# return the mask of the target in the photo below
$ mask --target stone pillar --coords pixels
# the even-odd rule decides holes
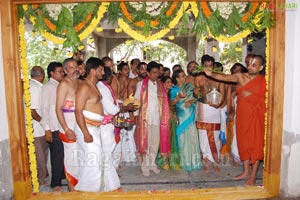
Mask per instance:
[[[188,38],[187,53],[187,61],[190,62],[188,61],[192,61],[196,60],[196,51],[197,53],[196,49],[198,48],[198,43],[195,36],[189,36],[191,37],[186,37]]]
[[[299,168],[300,164],[300,128],[299,124],[300,114],[300,91],[298,87],[300,74],[299,62],[300,40],[299,36],[300,32],[300,14],[299,9],[292,11],[285,11],[286,17],[285,29],[281,30],[285,32],[285,70],[284,93],[284,104],[283,127],[283,141],[282,148],[281,171],[281,176],[280,192],[282,196],[291,197],[300,197],[300,172]],[[286,3],[294,3],[290,0],[287,0]],[[272,53],[272,49],[270,49],[270,53]],[[275,65],[270,67],[276,67]]]

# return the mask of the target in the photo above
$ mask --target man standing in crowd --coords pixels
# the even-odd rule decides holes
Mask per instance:
[[[77,63],[74,59],[70,58],[64,59],[63,65],[64,71],[66,75],[63,80],[59,84],[57,89],[56,108],[56,113],[60,124],[59,129],[59,139],[63,142],[64,148],[64,166],[66,178],[68,182],[69,191],[73,191],[74,187],[77,183],[78,173],[78,169],[75,158],[74,153],[77,149],[76,136],[74,132],[74,126],[76,122],[75,115],[75,96],[76,90],[78,86],[81,81],[79,80],[80,74]]]
[[[140,100],[141,105],[140,107],[134,136],[136,144],[137,150],[137,154],[142,161],[141,168],[142,172],[144,176],[150,176],[150,170],[157,174],[161,172],[160,171],[155,162],[156,157],[158,152],[159,144],[160,146],[160,153],[166,155],[170,154],[170,142],[169,119],[169,106],[168,97],[166,91],[162,82],[158,80],[159,74],[160,65],[152,60],[147,66],[147,70],[148,76],[137,84],[137,90],[136,88],[135,98]]]
[[[33,119],[32,123],[33,125],[34,143],[37,161],[38,179],[40,186],[45,185],[46,183],[46,178],[48,173],[47,169],[48,149],[48,145],[45,139],[45,133],[41,124],[40,125],[41,119],[41,102],[42,88],[45,75],[44,70],[39,66],[34,66],[31,70],[30,90],[31,110],[31,115]]]
[[[51,175],[52,173],[51,182],[51,187],[56,191],[61,191],[62,179],[66,178],[65,177],[64,170],[64,154],[63,145],[59,137],[59,124],[57,116],[55,111],[56,103],[56,95],[58,84],[62,80],[64,76],[64,72],[62,64],[57,62],[51,62],[47,68],[47,74],[50,80],[43,86],[42,91],[42,97],[43,99],[41,104],[42,112],[42,124],[44,128],[45,132],[46,141],[49,142],[51,163]]]
[[[78,182],[74,189],[80,191],[95,192],[104,191],[104,163],[102,147],[102,143],[106,141],[101,141],[101,131],[100,126],[104,119],[104,115],[102,103],[100,101],[102,96],[96,86],[97,82],[101,79],[104,73],[104,63],[99,58],[92,57],[87,60],[86,69],[87,76],[78,87],[76,94],[75,115],[77,123],[74,128],[79,149],[81,153],[78,159],[80,159],[79,166]]]

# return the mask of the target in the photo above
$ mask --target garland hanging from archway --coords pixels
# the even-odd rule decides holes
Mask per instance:
[[[45,38],[59,44],[63,43],[65,47],[72,47],[76,51],[78,46],[82,44],[82,40],[86,38],[95,29],[100,31],[100,27],[96,28],[107,11],[108,23],[117,24],[116,32],[121,32],[123,31],[131,37],[139,41],[149,41],[159,39],[169,34],[169,38],[174,38],[174,33],[170,34],[171,30],[176,28],[178,35],[192,33],[196,34],[198,38],[202,35],[212,37],[219,41],[226,42],[233,42],[247,36],[250,32],[261,31],[274,25],[274,21],[272,16],[270,10],[266,10],[263,4],[255,2],[183,2],[178,1],[174,2],[122,2],[100,3],[84,3],[62,4],[42,4],[25,6],[23,10],[19,9],[19,17],[26,16],[33,23],[35,28],[40,31]]]
[[[41,32],[41,35],[46,39],[55,43],[59,44],[63,44],[63,47],[73,47],[73,50],[76,51],[78,46],[82,45],[82,40],[88,37],[97,26],[103,17],[106,11],[109,3],[104,2],[102,3],[84,3],[62,4],[42,4],[26,5],[19,8],[19,17],[25,16],[30,19],[36,29]]]

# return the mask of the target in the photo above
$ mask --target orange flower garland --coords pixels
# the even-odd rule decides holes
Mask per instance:
[[[247,11],[245,15],[242,17],[242,21],[244,22],[248,21],[248,18],[255,13],[255,12],[259,7],[259,3],[258,2],[254,2],[253,4],[252,2],[252,9]]]
[[[125,2],[121,2],[120,5],[121,8],[124,15],[129,21],[133,22],[133,20],[132,16],[129,12],[126,6]],[[174,11],[178,4],[178,2],[173,2],[169,9],[166,12],[166,16],[169,17]],[[159,25],[160,21],[158,20],[151,20],[150,22],[150,26],[155,26]],[[139,22],[134,22],[135,25],[140,27],[144,27],[145,25],[146,24],[142,21],[137,21]]]
[[[244,16],[242,17],[242,21],[245,22],[247,21],[249,17],[255,13],[255,12],[259,7],[260,3],[256,2],[252,3],[251,4],[251,10],[248,10]],[[208,2],[201,2],[200,5],[201,3],[202,10],[207,19],[209,19],[209,18],[211,14],[211,10],[208,4]]]

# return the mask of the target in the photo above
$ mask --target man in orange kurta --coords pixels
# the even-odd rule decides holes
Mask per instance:
[[[240,157],[243,162],[244,168],[244,172],[234,178],[237,180],[242,179],[246,179],[246,185],[255,185],[257,173],[259,167],[260,161],[263,160],[264,152],[263,153],[264,145],[264,117],[266,109],[265,103],[266,87],[266,82],[264,76],[260,75],[260,71],[264,68],[263,63],[264,60],[262,56],[256,55],[251,60],[248,69],[248,73],[239,73],[228,75],[213,73],[210,70],[204,69],[205,73],[215,79],[228,82],[233,82],[237,83],[237,107],[236,118],[237,140]],[[252,171],[250,171],[250,164],[252,164]]]

